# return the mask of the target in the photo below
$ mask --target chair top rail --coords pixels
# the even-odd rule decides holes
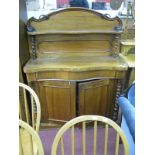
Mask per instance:
[[[114,128],[117,133],[119,133],[119,135],[121,138],[124,145],[124,155],[129,155],[129,146],[125,135],[121,128],[113,121],[110,119],[102,116],[94,115],[82,115],[84,116],[80,116],[73,119],[68,122],[63,126],[61,127],[56,136],[53,142],[51,153],[51,155],[56,155],[57,148],[59,141],[61,137],[68,129],[76,124],[81,123],[79,122],[91,121],[89,120],[93,121],[97,121],[102,122],[109,125]]]
[[[19,120],[19,126],[20,126],[26,130],[31,136],[32,134],[33,139],[36,143],[38,147],[39,153],[39,155],[44,155],[44,152],[42,143],[38,134],[32,127],[25,122],[21,120]]]

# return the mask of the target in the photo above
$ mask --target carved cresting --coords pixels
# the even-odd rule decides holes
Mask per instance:
[[[122,87],[121,80],[119,80],[118,78],[117,83],[116,93],[114,106],[113,113],[113,120],[116,121],[117,121],[118,117],[118,110],[119,108],[117,102],[118,97],[120,96]]]
[[[116,57],[119,55],[119,51],[120,41],[120,36],[121,35],[117,34],[114,36],[113,47],[113,56]]]
[[[35,59],[36,57],[36,41],[35,36],[31,36],[32,46],[32,58]]]
[[[56,11],[50,13],[46,15],[42,15],[37,19],[33,17],[28,20],[27,23],[27,28],[28,34],[33,35],[37,34],[50,33],[63,33],[69,33],[73,32],[77,34],[77,32],[82,32],[82,34],[90,32],[93,33],[104,33],[108,34],[112,33],[114,34],[118,33],[122,33],[122,22],[120,18],[118,17],[111,18],[109,15],[100,13],[96,11],[89,9],[77,7],[70,7],[72,8],[63,9]],[[69,21],[71,20],[72,22]]]

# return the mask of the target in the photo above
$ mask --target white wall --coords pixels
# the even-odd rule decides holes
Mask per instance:
[[[26,6],[28,11],[30,11],[39,10],[40,8],[40,3],[39,5],[40,1],[39,3],[40,0],[36,0],[34,1],[30,1],[26,2]]]
[[[57,4],[56,0],[45,0],[45,4],[44,9],[56,9],[57,8]],[[41,7],[42,10],[43,8],[44,1],[43,0],[39,0],[39,3]]]

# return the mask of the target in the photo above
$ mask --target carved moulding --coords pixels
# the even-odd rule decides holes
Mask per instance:
[[[36,40],[35,36],[31,36],[32,48],[32,58],[35,59],[36,57]]]
[[[117,82],[116,93],[114,107],[113,111],[113,115],[112,119],[116,122],[118,119],[118,115],[119,107],[117,103],[118,97],[120,96],[122,89],[122,80],[118,79]]]
[[[37,19],[33,17],[31,17],[28,21],[26,25],[27,25],[27,31],[30,32],[34,32],[35,30],[34,26],[33,28],[31,24],[32,21],[39,22],[46,20],[50,19],[49,18],[49,16],[47,15],[41,15],[40,14],[39,19]]]
[[[119,52],[120,48],[119,49],[120,45],[120,34],[115,34],[112,47],[113,55],[115,57],[119,56],[119,54],[120,50]]]

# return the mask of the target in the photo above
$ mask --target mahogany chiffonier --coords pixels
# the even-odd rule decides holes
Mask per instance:
[[[61,122],[67,121],[79,115],[92,114],[103,115],[116,121],[117,119],[118,107],[116,103],[118,97],[122,90],[126,75],[127,65],[119,55],[120,51],[120,36],[122,32],[122,22],[118,17],[114,18],[110,18],[107,16],[91,10],[82,8],[67,8],[69,9],[64,9],[42,16],[38,19],[30,18],[27,23],[27,29],[29,44],[29,49],[31,56],[31,58],[24,67],[24,71],[26,74],[29,85],[37,92],[41,103],[41,127],[47,127],[56,121]]]

